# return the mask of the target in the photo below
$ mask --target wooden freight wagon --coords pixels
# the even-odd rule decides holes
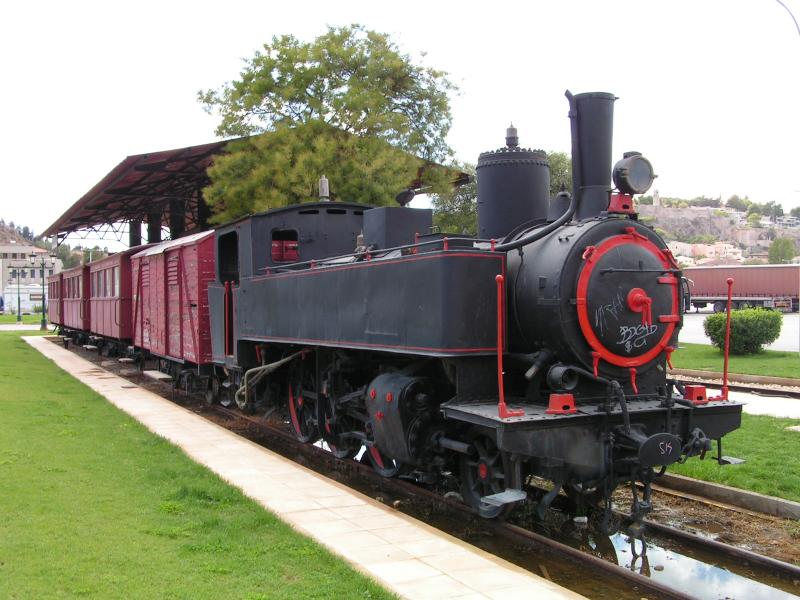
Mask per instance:
[[[63,325],[62,320],[63,309],[62,306],[61,292],[63,275],[60,272],[47,277],[47,284],[48,288],[47,297],[48,298],[47,309],[48,319],[51,324],[59,326]]]
[[[90,323],[91,307],[89,301],[89,266],[83,265],[62,272],[61,289],[60,298],[61,322],[59,323],[63,329],[85,332],[89,331]]]
[[[208,284],[215,278],[214,246],[214,231],[207,231],[155,245],[134,255],[131,260],[133,293],[134,346],[151,354],[171,361],[175,364],[205,365],[211,363],[211,339],[209,325]]]
[[[130,259],[131,255],[141,250],[141,248],[135,248],[114,254],[89,264],[90,292],[90,330],[92,334],[113,341],[121,350],[132,337],[131,314],[131,305],[132,297]]]

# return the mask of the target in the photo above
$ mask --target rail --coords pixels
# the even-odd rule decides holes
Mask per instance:
[[[411,254],[417,254],[413,251],[424,247],[441,245],[440,251],[449,251],[471,247],[464,245],[459,245],[454,248],[449,247],[454,243],[470,242],[472,250],[487,252],[496,252],[497,240],[466,237],[445,237],[421,242],[417,241],[413,243],[374,251],[367,249],[317,260],[315,259],[278,266],[260,267],[259,271],[265,272],[266,275],[290,272],[302,270],[304,267],[313,268],[321,266],[339,266],[333,261],[339,261],[350,258],[363,259],[368,261],[374,258],[380,258],[397,251],[412,250]],[[475,244],[488,244],[489,248],[476,247]]]

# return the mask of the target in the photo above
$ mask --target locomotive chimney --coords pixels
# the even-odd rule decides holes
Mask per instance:
[[[607,209],[611,184],[612,147],[613,129],[613,104],[616,98],[613,94],[596,92],[573,95],[567,90],[566,95],[570,104],[569,116],[571,121],[573,193],[576,197],[577,208],[575,218],[581,220],[596,216]]]

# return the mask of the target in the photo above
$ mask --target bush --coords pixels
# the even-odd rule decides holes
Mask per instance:
[[[778,311],[759,309],[732,310],[731,321],[730,354],[751,354],[759,352],[762,346],[773,342],[778,338],[782,323],[782,314]],[[726,313],[722,312],[708,316],[704,322],[704,331],[714,345],[724,351],[726,323]]]

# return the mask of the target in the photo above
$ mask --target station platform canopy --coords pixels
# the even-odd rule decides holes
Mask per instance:
[[[156,228],[169,227],[173,234],[207,229],[210,212],[202,197],[202,189],[209,184],[207,169],[214,159],[233,140],[225,140],[201,145],[129,156],[122,161],[41,234],[48,237],[57,236],[59,240],[74,232],[93,232],[101,238],[116,234],[119,239],[123,229],[134,230],[144,222],[148,224],[149,237],[160,237],[151,235]]]
[[[215,156],[223,152],[228,144],[243,138],[236,138],[201,145],[128,156],[45,230],[43,236],[56,238],[59,243],[70,234],[77,234],[84,238],[94,236],[101,239],[115,238],[131,247],[141,244],[141,225],[147,223],[147,242],[161,242],[163,230],[168,228],[170,237],[174,239],[188,233],[200,232],[209,229],[210,209],[204,200],[202,191],[210,182],[207,171]],[[458,186],[469,181],[469,175],[455,171],[453,185]],[[420,179],[410,183],[410,187],[418,187]],[[433,163],[426,163],[430,166],[442,167]]]

